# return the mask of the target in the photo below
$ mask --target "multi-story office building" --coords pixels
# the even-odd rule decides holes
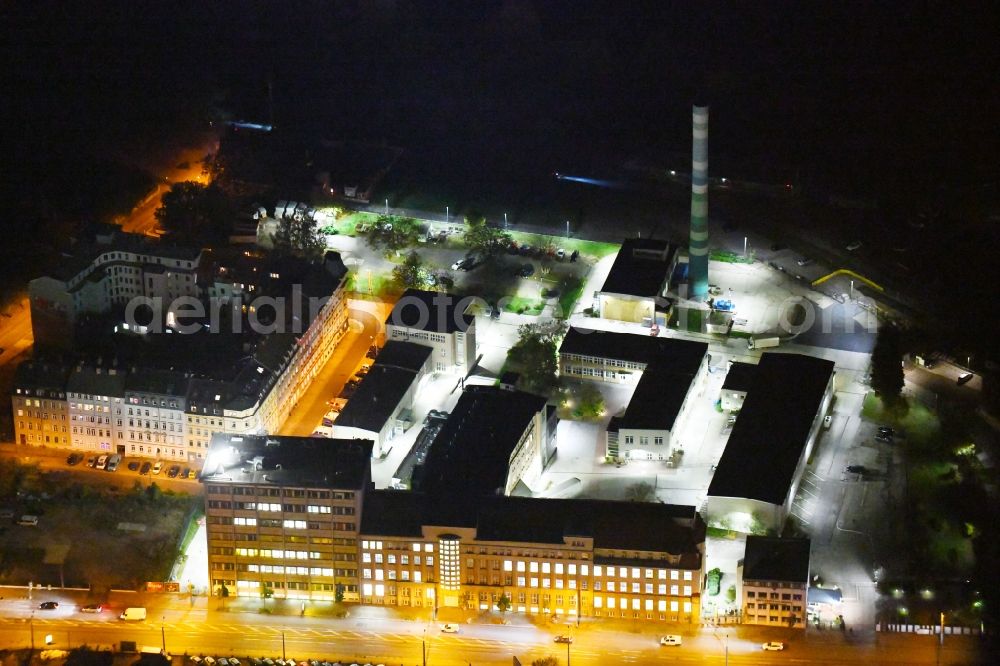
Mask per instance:
[[[358,600],[358,538],[364,494],[370,483],[371,442],[360,440],[227,435],[215,434],[201,476],[205,485],[210,581],[217,593],[224,585],[232,595],[259,597],[268,591],[278,598],[331,599]]]
[[[125,395],[125,374],[118,368],[79,364],[71,371],[66,387],[70,426],[70,442],[73,448],[95,453],[108,454],[115,453],[126,454],[125,434],[127,430],[123,407]]]
[[[434,372],[451,372],[465,375],[474,366],[477,358],[476,325],[474,316],[465,312],[470,303],[469,299],[459,298],[450,294],[413,289],[408,289],[396,304],[385,322],[387,340],[403,340],[431,347],[433,351],[432,368]]]
[[[431,494],[374,491],[366,495],[359,549],[361,601],[369,604],[476,610],[495,609],[504,598],[512,612],[698,623],[704,560],[704,526],[693,507],[582,500],[561,500],[496,497],[476,502],[473,520],[453,521],[454,513]]]
[[[635,389],[624,414],[611,418],[606,431],[606,456],[616,460],[668,460],[673,449],[682,449],[684,442],[676,436],[686,423],[691,403],[703,388],[710,359],[707,343],[686,340],[571,328],[559,348],[560,372],[564,377],[635,385]]]
[[[58,361],[30,360],[20,364],[16,370],[12,398],[12,408],[16,442],[21,445],[66,447],[70,444],[69,410],[66,398],[66,381],[70,369]]]
[[[803,538],[782,538],[748,535],[746,543],[744,558],[739,561],[737,569],[737,598],[741,601],[742,623],[804,629],[806,624],[809,582],[810,540]]]

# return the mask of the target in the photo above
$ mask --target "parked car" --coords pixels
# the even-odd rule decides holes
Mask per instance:
[[[97,459],[97,457],[95,456],[89,456],[86,461],[86,465],[91,468],[95,467]]]
[[[466,258],[461,258],[453,263],[451,266],[451,270],[460,270],[464,268],[466,262]]]
[[[530,277],[534,274],[535,270],[534,266],[529,263],[524,263],[520,269],[519,275],[524,278]]]
[[[166,475],[170,478],[176,478],[180,472],[180,465],[174,465],[170,467]]]
[[[150,471],[152,464],[147,461],[142,464],[140,471],[139,470],[140,475],[147,475]]]
[[[151,471],[152,475],[158,475],[163,468],[163,461],[157,461],[154,465]]]
[[[127,466],[129,470],[134,472],[139,470],[141,464],[137,461],[130,461]]]
[[[846,246],[846,250],[852,252],[862,247],[862,243],[859,241],[853,241]]]
[[[824,418],[823,426],[825,429],[829,429],[831,427],[832,423],[832,415],[827,414]]]
[[[0,509],[0,519],[13,519],[15,513],[13,509],[5,508]]]
[[[661,646],[682,646],[682,637],[679,635],[666,635],[661,637],[659,642]]]
[[[867,471],[865,467],[860,465],[848,465],[845,469],[846,473],[857,474],[863,474]]]
[[[762,644],[762,649],[765,651],[781,651],[785,649],[785,645],[783,642],[775,641],[771,641]]]
[[[559,260],[561,261],[565,258],[566,254],[566,250],[562,248],[558,248],[555,253],[555,257]]]
[[[72,453],[68,456],[66,461],[68,465],[73,466],[79,463],[83,458],[82,454],[76,453]]]
[[[446,623],[441,626],[441,631],[444,633],[459,633],[459,625],[451,623]]]
[[[526,244],[519,247],[517,252],[522,256],[528,256],[533,252],[533,248],[530,244]]]
[[[103,610],[103,604],[89,604],[80,607],[80,611],[87,613],[101,613]]]
[[[889,437],[893,437],[895,433],[894,428],[887,426],[878,426],[878,432],[880,435],[884,435]]]
[[[39,609],[44,610],[54,610],[59,607],[59,603],[54,601],[46,601],[39,604]]]
[[[186,475],[188,479],[196,479],[198,475],[197,471],[193,469],[189,469]]]
[[[554,642],[568,644],[573,642],[573,637],[566,635],[559,635],[554,638]]]

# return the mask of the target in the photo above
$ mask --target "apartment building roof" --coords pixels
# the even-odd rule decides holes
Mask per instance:
[[[340,413],[335,423],[335,427],[350,427],[372,432],[380,432],[399,404],[417,377],[416,373],[396,367],[376,364],[370,370]]]
[[[37,393],[42,392],[47,393],[51,392],[64,393],[70,368],[59,360],[39,358],[22,362],[17,367],[14,378],[14,386],[15,392],[26,392]]]
[[[491,386],[468,386],[430,446],[418,488],[434,495],[441,505],[437,510],[458,524],[471,524],[475,519],[475,508],[478,498],[504,492],[510,458],[532,420],[545,406],[547,399],[528,393]]]
[[[798,462],[801,458],[829,382],[834,372],[834,362],[801,354],[764,353],[756,369],[756,374],[708,489],[708,496],[745,498],[781,505],[790,489]]]
[[[389,340],[379,352],[374,365],[386,367],[394,367],[414,372],[418,372],[423,368],[433,351],[431,347],[405,341]]]
[[[465,312],[469,301],[451,294],[414,289],[408,289],[397,302],[385,323],[391,325],[408,328],[414,328],[430,332],[445,333],[464,332],[474,324],[474,316]]]
[[[601,290],[605,293],[630,295],[640,297],[654,297],[659,296],[663,286],[668,278],[677,248],[666,240],[638,239],[632,238],[623,242]]]
[[[807,584],[809,579],[810,543],[809,538],[784,538],[748,535],[746,540],[745,553],[743,560],[743,580],[775,581],[792,582]]]
[[[257,435],[237,435],[214,433],[211,439],[202,474],[202,483],[255,484],[318,488],[361,490],[365,488],[370,478],[370,461],[373,443],[368,440],[349,440],[303,437],[292,437]]]
[[[722,390],[748,392],[753,383],[756,373],[757,365],[749,363],[739,362],[732,362],[726,375],[722,386]]]
[[[424,493],[393,490],[378,490],[366,492],[364,499],[360,529],[360,533],[365,535],[421,538],[422,526],[427,523],[427,497]]]
[[[86,365],[76,365],[70,373],[66,385],[66,392],[88,395],[114,397],[124,397],[126,376],[121,369]]]
[[[140,368],[132,371],[126,376],[125,387],[125,393],[143,393],[181,397],[186,397],[188,386],[188,378],[182,373],[167,370],[147,369]]]

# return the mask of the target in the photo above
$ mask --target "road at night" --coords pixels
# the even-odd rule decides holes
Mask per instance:
[[[510,664],[514,655],[524,663],[550,654],[564,660],[567,646],[553,643],[553,633],[532,626],[462,625],[459,634],[443,634],[436,624],[399,620],[335,620],[315,617],[295,618],[205,610],[203,598],[192,608],[149,609],[149,620],[129,625],[117,619],[117,608],[100,616],[75,614],[73,610],[35,611],[31,621],[30,610],[45,593],[36,591],[34,601],[0,602],[0,640],[6,647],[30,646],[32,631],[37,648],[51,635],[53,648],[66,648],[68,643],[107,646],[134,640],[138,646],[166,646],[167,652],[221,656],[282,656],[298,659],[318,658],[408,664],[421,664],[422,641],[426,641],[427,664]],[[882,635],[875,641],[849,642],[838,632],[796,638],[783,653],[763,653],[757,641],[729,638],[727,663],[725,639],[707,629],[693,635],[685,634],[682,647],[660,647],[654,634],[584,628],[562,629],[575,637],[570,649],[571,662],[579,664],[633,663],[830,664],[865,663],[894,664],[928,664],[937,662],[937,646],[932,636]],[[969,663],[976,643],[967,637],[947,637],[939,664]]]

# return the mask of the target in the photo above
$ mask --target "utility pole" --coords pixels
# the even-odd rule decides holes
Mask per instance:
[[[285,660],[286,656],[285,631],[281,631],[282,647],[282,660]]]
[[[571,644],[568,640],[566,644],[567,652],[567,666],[571,666],[570,659],[570,650]]]
[[[448,206],[446,206],[446,222],[447,224],[450,220],[450,207]]]
[[[33,652],[35,648],[34,640],[33,627],[33,623],[34,611],[32,611],[29,621],[30,640],[31,650]]]
[[[165,632],[164,622],[165,620],[165,616],[161,616],[161,629],[162,651],[164,655],[166,655]]]

